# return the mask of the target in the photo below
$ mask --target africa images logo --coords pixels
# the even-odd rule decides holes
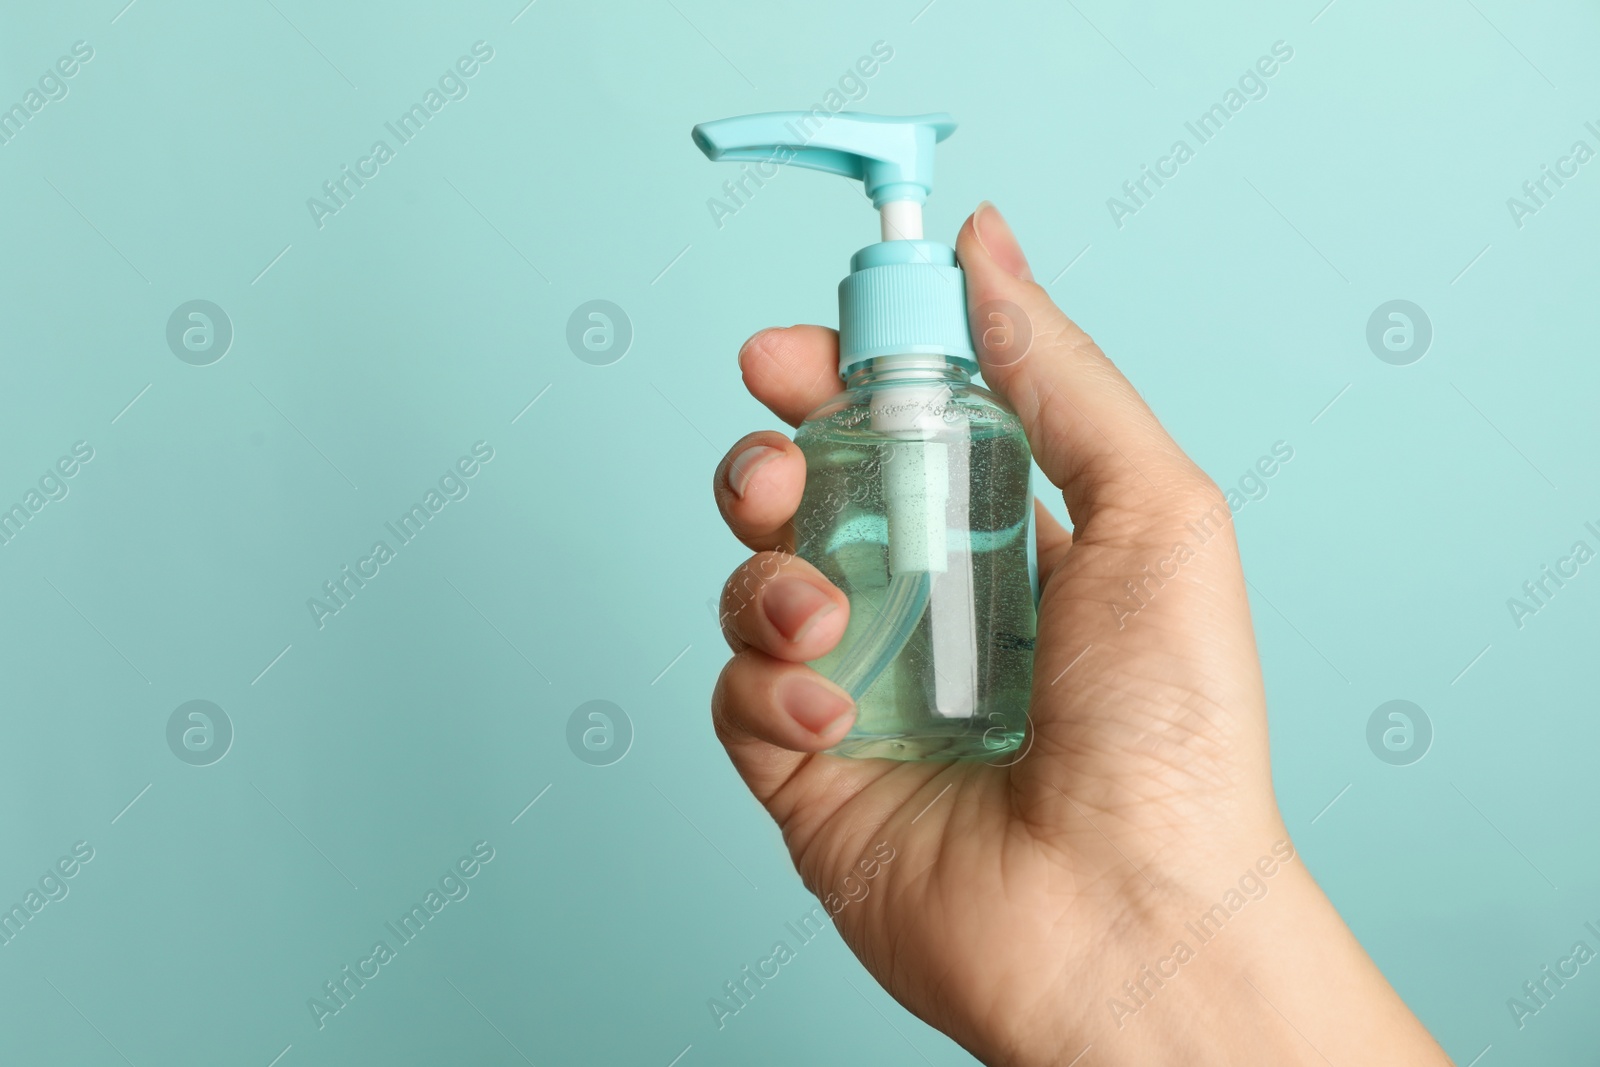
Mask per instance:
[[[341,165],[339,173],[322,185],[323,198],[314,196],[307,199],[306,206],[312,220],[318,230],[324,229],[326,219],[340,213],[367,183],[378,176],[382,168],[396,157],[398,148],[408,145],[450,101],[464,100],[470,92],[468,83],[495,55],[494,49],[482,39],[472,45],[471,56],[463,55],[437,78],[437,87],[430,86],[419,101],[414,103],[393,121],[383,124],[396,143],[381,138],[373,142],[367,154],[356,161],[353,172],[349,164]]]
[[[470,892],[470,883],[496,855],[494,848],[484,839],[473,844],[471,853],[460,857],[437,881],[437,888],[429,887],[420,903],[415,903],[397,919],[384,924],[394,943],[386,937],[374,942],[368,955],[342,967],[335,978],[323,983],[322,995],[308,998],[307,1004],[319,1031],[325,1028],[326,1020],[341,1013],[368,984],[380,976],[385,968],[397,959],[400,951],[421,935],[431,921],[451,903],[465,900]]]
[[[336,578],[323,582],[324,599],[314,596],[307,599],[307,609],[318,630],[325,628],[327,618],[335,616],[350,605],[358,592],[382,573],[382,568],[398,557],[398,548],[411,544],[449,502],[465,500],[470,491],[470,481],[496,456],[493,446],[481,439],[472,446],[470,456],[463,456],[438,479],[437,488],[429,487],[420,503],[415,503],[395,521],[385,522],[384,526],[396,543],[392,546],[384,538],[375,541],[368,555],[357,558],[353,572],[349,564],[343,564]]]

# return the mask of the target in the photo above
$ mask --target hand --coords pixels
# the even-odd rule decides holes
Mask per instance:
[[[972,308],[1003,299],[1026,315],[1034,338],[1023,359],[983,360],[985,381],[1019,413],[1039,466],[1063,494],[1073,534],[1036,506],[1041,593],[1029,737],[1012,766],[848,760],[822,753],[846,734],[854,717],[849,697],[804,664],[833,648],[846,628],[849,601],[794,550],[791,522],[806,482],[804,456],[784,435],[763,431],[740,440],[717,470],[714,491],[726,523],[756,555],[735,572],[723,594],[724,631],[734,652],[712,697],[716,730],[746,784],[778,823],[805,884],[827,904],[841,935],[871,973],[906,1007],[990,1064],[1067,1064],[1092,1044],[1084,1064],[1445,1063],[1449,1062],[1366,957],[1295,855],[1272,793],[1264,691],[1229,509],[1218,489],[1175,443],[1124,377],[1033,280],[1024,255],[998,211],[986,203],[964,223],[956,243]],[[759,332],[739,353],[746,386],[790,425],[838,392],[836,334],[818,326]],[[984,324],[973,314],[981,359]]]

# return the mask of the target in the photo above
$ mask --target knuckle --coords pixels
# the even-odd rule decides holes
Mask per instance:
[[[1197,468],[1193,473],[1186,475],[1175,489],[1174,496],[1178,516],[1185,522],[1206,524],[1208,529],[1213,523],[1219,528],[1226,525],[1232,516],[1232,510],[1225,494],[1210,477]]]
[[[713,690],[711,701],[711,718],[714,732],[719,741],[726,746],[737,733],[730,720],[730,675],[734,670],[738,661],[736,657],[727,663],[720,674]]]
[[[749,698],[750,676],[756,661],[756,655],[748,650],[734,655],[724,666],[713,689],[711,704],[711,714],[714,733],[725,746],[749,733],[742,719],[742,713]]]
[[[751,444],[752,440],[758,437],[760,433],[752,433],[744,436],[728,449],[714,467],[712,474],[714,495],[726,510],[731,491],[729,485],[729,471],[735,459]]]
[[[743,566],[736,569],[723,586],[720,605],[719,622],[724,636],[731,649],[736,653],[745,647],[746,643],[740,635],[742,615],[755,600],[760,586]]]
[[[1227,507],[1226,497],[1214,480],[1202,470],[1197,468],[1185,477],[1178,487],[1178,495],[1183,502],[1204,509],[1209,509],[1215,506]]]
[[[720,616],[724,631],[731,643],[737,639],[741,621],[745,613],[753,607],[766,583],[779,575],[796,557],[781,548],[759,552],[735,569],[723,586]],[[744,646],[742,639],[736,650]]]

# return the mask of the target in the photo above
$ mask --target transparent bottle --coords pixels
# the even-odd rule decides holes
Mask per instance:
[[[773,112],[704,122],[693,128],[693,142],[712,160],[742,164],[743,182],[763,183],[781,163],[858,181],[880,215],[881,241],[857,250],[839,287],[839,370],[846,390],[805,420],[795,438],[807,461],[807,484],[795,521],[797,550],[849,596],[848,628],[836,648],[812,666],[850,692],[858,707],[855,723],[834,754],[907,760],[993,759],[1020,747],[1026,729],[1036,620],[1030,454],[1019,419],[995,395],[970,380],[978,367],[967,310],[965,277],[952,246],[923,239],[922,208],[932,189],[934,148],[956,129],[944,113],[899,117],[840,112],[821,122],[812,112]]]
[[[1026,726],[1036,625],[1029,450],[1019,419],[996,395],[973,383],[965,366],[941,357],[889,355],[853,366],[844,392],[810,414],[795,438],[807,461],[806,489],[795,521],[797,551],[846,593],[852,606],[848,627],[837,648],[812,665],[851,692],[859,708],[851,733],[831,751],[841,755],[908,760],[993,759],[1020,746]]]

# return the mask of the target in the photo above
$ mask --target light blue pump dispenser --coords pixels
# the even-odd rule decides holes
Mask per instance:
[[[943,113],[896,117],[847,112],[821,118],[809,112],[775,112],[717,120],[696,125],[691,133],[697,146],[713,161],[782,163],[859,180],[881,216],[883,242],[860,249],[851,260],[852,273],[840,284],[840,376],[860,362],[884,355],[928,355],[960,360],[975,371],[977,365],[968,330],[964,280],[951,246],[923,240],[922,207],[932,189],[934,148],[957,128],[953,118]]]
[[[1034,609],[1029,577],[1028,451],[1019,422],[998,398],[970,382],[978,367],[968,324],[965,279],[951,246],[923,239],[922,206],[932,189],[934,149],[956,129],[948,114],[890,117],[856,113],[776,112],[705,122],[693,128],[694,143],[714,161],[781,163],[859,180],[881,217],[882,241],[858,250],[839,288],[839,371],[847,390],[808,418],[796,440],[807,457],[808,486],[795,520],[797,551],[848,592],[853,615],[837,650],[814,664],[858,702],[858,719],[836,754],[904,759],[944,759],[983,756],[1015,748],[1022,738],[1031,669]]]

